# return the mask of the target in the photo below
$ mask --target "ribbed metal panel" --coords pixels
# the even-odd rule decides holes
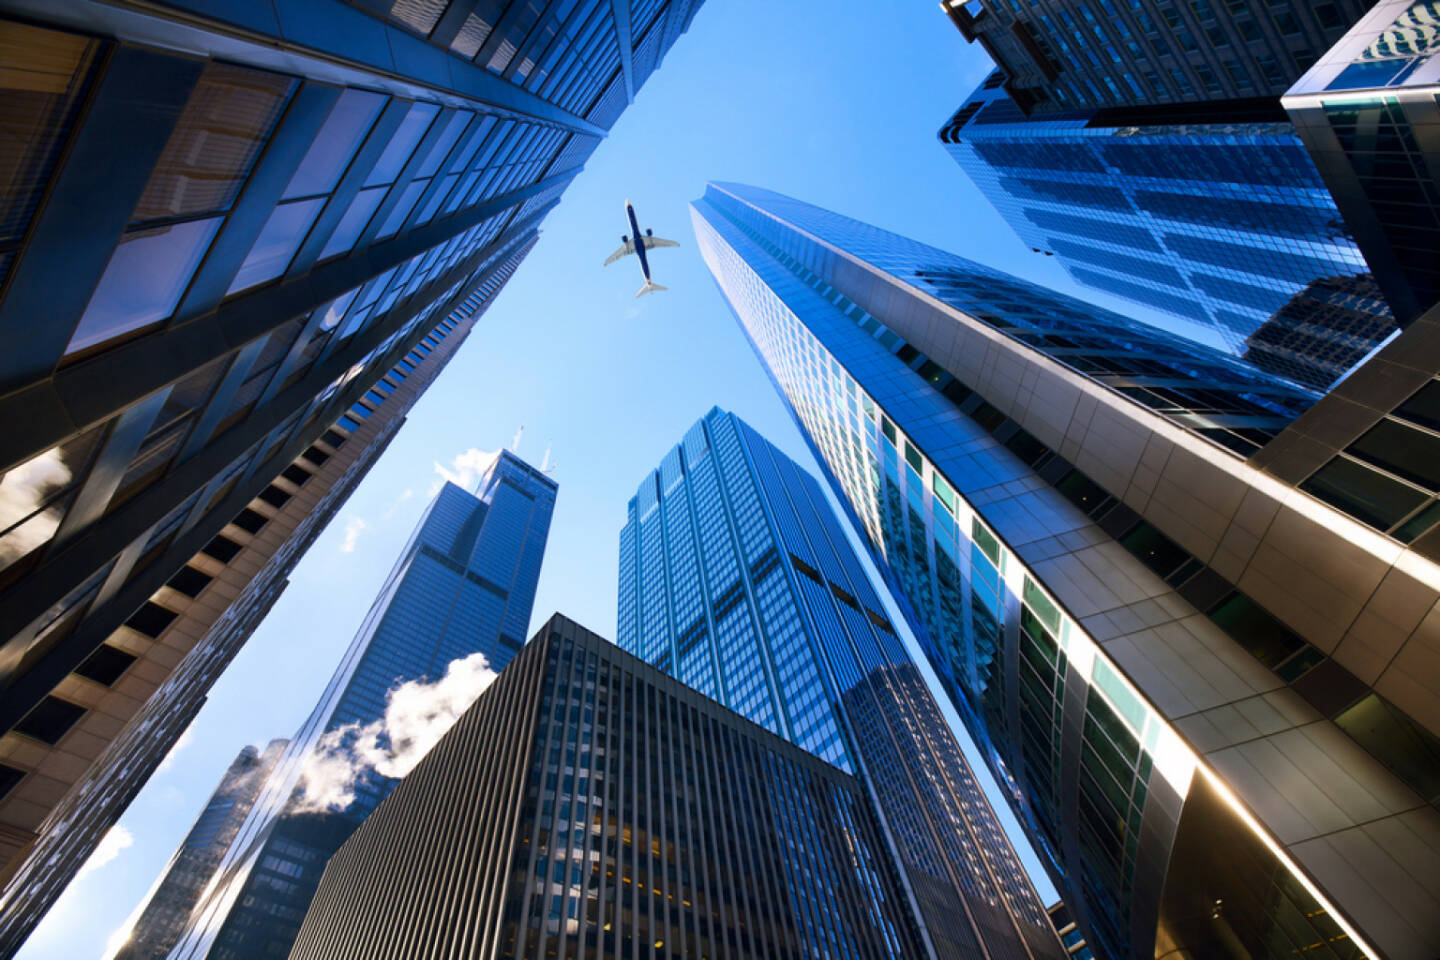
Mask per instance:
[[[388,960],[392,958],[755,957],[919,957],[923,954],[859,782],[677,682],[566,619],[556,615],[331,861],[291,954],[292,960]]]

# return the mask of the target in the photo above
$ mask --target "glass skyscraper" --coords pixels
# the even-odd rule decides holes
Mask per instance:
[[[1283,103],[1313,156],[1380,284],[1404,324],[1410,322],[1440,301],[1440,182],[1435,171],[1440,162],[1440,147],[1429,134],[1440,118],[1440,4],[1433,0],[1382,0],[1286,92]]]
[[[1231,352],[1277,374],[1325,390],[1399,328],[1320,175],[1290,123],[1284,121],[1170,124],[1109,123],[1095,110],[1025,117],[1003,88],[998,71],[982,83],[939,133],[948,151],[1033,251],[1055,256],[1076,281],[1211,329]]]
[[[291,954],[295,960],[395,960],[420,956],[520,958],[854,958],[860,960],[916,960],[926,957],[862,783],[556,614],[333,858]]]
[[[1064,956],[1044,909],[932,697],[892,625],[817,482],[734,415],[715,409],[694,425],[639,487],[620,537],[619,646],[862,781],[871,792],[934,955],[1052,959]]]
[[[139,717],[164,676],[153,669],[125,670],[124,657],[151,642],[174,606],[168,583],[275,484],[356,404],[474,294],[502,278],[536,235],[536,228],[691,21],[700,0],[434,2],[182,0],[156,4],[14,0],[0,17],[0,128],[4,129],[0,205],[0,491],[0,876],[0,949],[30,929],[105,829],[58,829],[97,806],[76,789],[105,795],[103,821],[139,789],[145,767],[133,754],[94,769],[115,735]],[[180,708],[163,710],[149,740],[161,754],[189,717]],[[194,707],[213,674],[197,670],[181,700]],[[124,697],[86,684],[123,673]],[[43,764],[53,746],[67,752],[64,763]]]
[[[143,960],[164,956],[177,941],[205,887],[250,810],[268,776],[287,745],[287,740],[274,740],[262,751],[247,745],[228,769],[152,890],[125,943],[114,955],[113,960]]]
[[[1278,97],[1363,15],[1369,4],[1363,0],[1275,0],[1244,2],[1213,0],[1027,0],[944,0],[942,7],[967,40],[978,41],[1006,77],[1006,85],[1026,114],[1087,108],[1187,111],[1188,106],[1203,105],[1219,116],[1258,108],[1274,111]]]
[[[1431,958],[1440,948],[1440,695],[1413,680],[1433,656],[1440,569],[1430,555],[1375,531],[1280,479],[1284,447],[1263,470],[1255,462],[1283,438],[1296,456],[1310,415],[1217,352],[1165,339],[1161,368],[1122,318],[879,229],[758,188],[712,183],[692,211],[700,251],[896,597],[924,650],[1096,953],[1116,959],[1171,955]],[[1268,428],[1238,427],[1265,409],[1275,418]],[[1223,436],[1240,428],[1259,453]],[[1341,386],[1373,382],[1365,367]]]
[[[287,953],[328,859],[397,782],[368,768],[359,772],[350,801],[324,810],[307,801],[302,775],[326,733],[346,737],[345,731],[377,722],[385,715],[388,692],[403,681],[438,680],[452,661],[482,653],[493,670],[501,670],[520,649],[527,630],[556,493],[555,482],[504,450],[482,477],[474,495],[448,482],[433,499],[313,712],[291,742],[220,865],[170,957],[222,960]]]

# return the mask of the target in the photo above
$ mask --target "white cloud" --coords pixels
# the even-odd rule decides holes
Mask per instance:
[[[350,724],[323,735],[302,770],[300,784],[303,789],[302,809],[321,811],[343,809],[355,800],[355,781],[369,768],[386,777],[399,778],[408,774],[497,676],[483,654],[477,653],[451,662],[443,676],[434,682],[408,681],[390,690],[383,719],[367,725]]]
[[[344,526],[344,539],[340,548],[341,552],[349,553],[354,552],[361,534],[367,529],[368,524],[362,517],[351,517]]]
[[[469,491],[499,455],[500,451],[483,451],[477,448],[470,448],[454,458],[451,465],[447,467],[438,462],[434,463],[435,472],[445,481],[451,482]]]
[[[112,861],[125,849],[133,845],[135,836],[123,826],[116,825],[105,834],[91,855],[76,874],[75,881],[101,868]]]
[[[190,744],[193,738],[192,728],[187,726],[155,769],[157,774],[166,772],[171,768],[176,757],[182,750]]]

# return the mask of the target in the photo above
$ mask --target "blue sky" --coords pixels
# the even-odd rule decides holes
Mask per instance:
[[[712,404],[734,411],[814,472],[813,460],[711,280],[696,250],[686,206],[711,178],[768,187],[1144,318],[1142,310],[1071,284],[1053,260],[1028,251],[939,145],[935,132],[991,68],[980,48],[968,46],[932,0],[837,3],[831,0],[709,0],[544,225],[542,239],[365,481],[298,567],[289,588],[220,681],[188,733],[18,956],[23,960],[97,957],[149,888],[240,747],[293,733],[316,700],[445,468],[467,449],[495,450],[525,427],[519,453],[537,463],[549,446],[560,490],[532,624],[558,610],[606,636],[614,636],[618,531],[638,482]],[[626,230],[622,203],[633,199],[643,226],[682,244],[652,255],[656,280],[671,289],[636,301],[640,276],[633,259],[600,267]]]

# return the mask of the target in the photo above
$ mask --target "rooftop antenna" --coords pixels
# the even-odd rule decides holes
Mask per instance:
[[[554,466],[551,462],[551,453],[552,443],[547,441],[547,446],[540,465],[540,471],[548,476],[553,473]]]
[[[510,447],[511,452],[518,454],[518,449],[524,430],[524,426],[522,423],[517,430],[512,439]]]

